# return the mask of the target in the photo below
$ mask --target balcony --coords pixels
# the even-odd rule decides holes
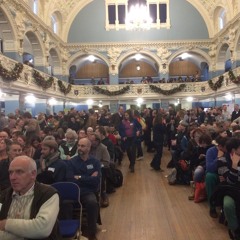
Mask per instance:
[[[32,93],[41,98],[45,98],[54,97],[61,100],[76,102],[84,100],[90,97],[94,100],[121,100],[121,101],[134,99],[137,97],[141,97],[149,100],[180,99],[188,97],[193,97],[198,100],[203,100],[211,97],[215,97],[223,95],[227,92],[238,93],[238,79],[240,83],[240,71],[240,67],[233,70],[233,74],[237,77],[237,83],[230,80],[229,74],[228,72],[224,74],[221,84],[219,82],[220,76],[212,79],[213,84],[219,83],[219,88],[215,91],[211,88],[208,82],[165,83],[143,84],[99,85],[100,86],[85,85],[71,85],[54,77],[52,77],[45,73],[37,71],[36,69],[24,64],[22,70],[17,79],[11,80],[6,80],[0,71],[0,87],[2,91],[11,94],[28,93]],[[0,62],[3,68],[5,69],[14,76],[14,72],[13,70],[17,63],[17,62],[0,54]]]

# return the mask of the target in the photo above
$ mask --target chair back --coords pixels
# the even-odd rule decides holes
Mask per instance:
[[[57,182],[52,184],[52,186],[58,191],[61,201],[65,201],[68,200],[73,201],[80,202],[80,190],[79,186],[75,183],[71,182]]]

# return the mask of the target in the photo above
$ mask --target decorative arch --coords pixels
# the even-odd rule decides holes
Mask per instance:
[[[120,56],[118,60],[117,61],[116,66],[118,69],[120,65],[124,60],[125,59],[135,54],[140,54],[145,55],[149,57],[153,60],[155,61],[155,62],[158,66],[159,67],[161,63],[161,61],[159,57],[154,53],[146,50],[136,51],[137,50],[133,50],[126,52]]]
[[[228,44],[227,42],[223,42],[218,48],[217,50],[216,61],[217,65],[216,66],[217,70],[224,71],[225,67],[226,60],[227,62],[231,57],[230,49]]]
[[[210,65],[212,60],[211,59],[209,55],[207,53],[200,49],[189,49],[183,48],[181,49],[180,49],[172,54],[169,58],[168,61],[168,63],[171,63],[175,57],[176,58],[179,55],[186,52],[191,52],[196,53],[200,55],[206,60],[209,65]]]
[[[62,15],[60,11],[54,11],[51,15],[51,25],[52,31],[58,35],[59,36],[61,36],[62,31],[61,27],[62,29]],[[53,22],[54,21],[56,22]]]
[[[93,55],[103,60],[104,63],[105,61],[105,63],[109,68],[110,64],[108,58],[102,54],[98,53],[99,52],[95,52],[89,51],[91,52],[78,52],[70,57],[67,63],[68,68],[70,68],[72,64],[76,64],[74,62],[78,59],[87,55]]]
[[[212,20],[210,16],[208,11],[203,7],[202,3],[198,0],[186,0],[191,4],[197,9],[199,13],[202,17],[206,24],[208,31],[209,35],[209,39],[210,38],[214,36],[214,26],[212,22]]]
[[[1,35],[3,39],[9,42],[9,41],[13,41],[17,39],[17,28],[15,20],[13,18],[12,14],[10,13],[8,8],[6,8],[2,3],[0,9],[0,13],[2,12],[2,14],[0,14],[1,23]],[[3,29],[6,33],[2,33]],[[4,36],[2,35],[4,34]]]
[[[52,74],[56,75],[60,75],[62,74],[62,70],[61,65],[62,67],[62,62],[60,56],[61,56],[59,52],[55,48],[51,48],[49,51],[49,58],[48,63],[49,61],[49,67],[50,65]]]
[[[95,0],[87,0],[83,1],[79,1],[79,2],[74,8],[65,20],[64,22],[65,24],[63,25],[62,32],[62,37],[63,41],[67,42],[68,34],[71,27],[72,23],[79,12],[86,6],[90,3],[94,1]]]
[[[71,75],[75,78],[78,79],[89,79],[87,80],[94,79],[104,77],[104,78],[108,78],[109,72],[109,63],[107,58],[103,55],[97,52],[78,52],[70,58],[67,64],[66,63],[70,75],[70,69],[72,69],[74,65],[75,72]],[[96,58],[93,62],[89,62],[89,58],[88,60],[89,55],[92,55],[96,57]],[[75,79],[71,79],[72,82]]]
[[[226,11],[225,7],[221,6],[217,6],[214,11],[213,16],[213,20],[214,24],[215,34],[217,33],[226,26],[227,22],[227,17],[228,19],[227,13],[227,9]],[[222,29],[220,25],[220,24],[222,24]],[[222,23],[219,22],[222,21]]]
[[[35,34],[33,31],[29,30],[25,32],[23,43],[23,52],[26,52],[31,54],[34,58],[34,65],[37,66],[44,66],[45,62],[45,60],[44,62],[45,57],[43,49],[45,48],[41,38],[40,33],[36,32]]]

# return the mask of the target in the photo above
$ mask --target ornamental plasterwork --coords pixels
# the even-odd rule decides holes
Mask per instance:
[[[107,55],[110,61],[111,66],[112,65],[116,65],[117,63],[117,61],[121,53],[121,49],[113,47],[112,47],[108,49]]]
[[[165,63],[171,54],[170,50],[169,52],[168,49],[165,47],[161,47],[157,49],[157,55],[161,60],[161,61]]]
[[[210,44],[209,51],[208,53],[211,58],[215,57],[217,52],[217,45],[216,44],[212,44],[211,46]]]

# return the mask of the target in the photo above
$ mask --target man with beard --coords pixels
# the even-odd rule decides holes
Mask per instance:
[[[42,154],[40,160],[37,178],[38,181],[47,184],[52,184],[56,182],[66,181],[66,174],[67,168],[66,163],[62,160],[60,158],[60,153],[58,150],[58,145],[56,141],[52,139],[50,140],[51,139],[47,140],[42,141],[42,148],[41,152]]]
[[[81,195],[80,200],[82,204],[86,209],[87,215],[88,228],[88,232],[87,236],[89,240],[96,240],[97,224],[99,213],[99,205],[97,200],[96,193],[99,192],[100,184],[101,172],[101,168],[100,161],[89,155],[91,147],[91,141],[87,138],[81,138],[78,142],[78,156],[74,157],[67,162],[68,163],[67,180],[75,183],[79,185],[81,191]]]

